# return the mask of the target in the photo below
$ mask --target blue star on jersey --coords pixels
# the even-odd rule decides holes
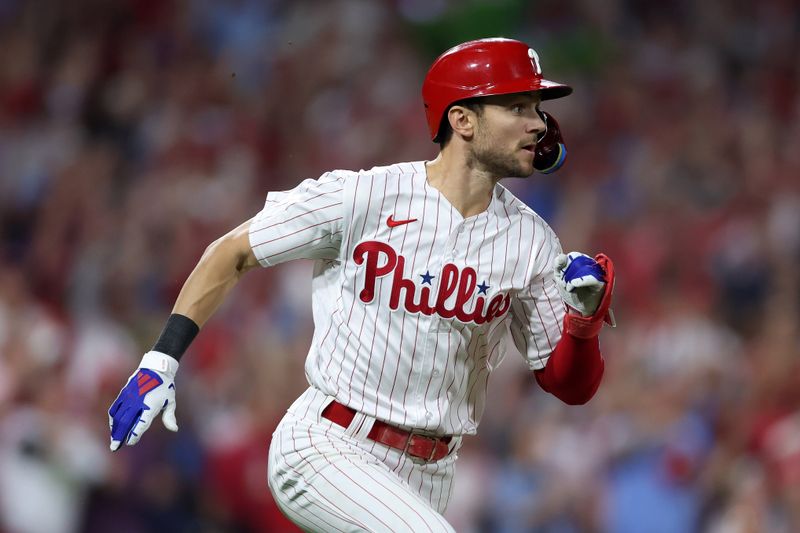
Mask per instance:
[[[491,286],[486,285],[485,281],[476,287],[479,289],[479,294],[487,294],[487,292],[490,287]]]
[[[429,271],[425,271],[427,273],[419,275],[422,277],[422,282],[423,284],[428,283],[426,284],[432,285],[432,284],[431,280],[437,276],[430,275]]]

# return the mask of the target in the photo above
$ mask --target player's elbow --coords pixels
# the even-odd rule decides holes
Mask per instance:
[[[565,390],[557,391],[550,391],[566,404],[575,406],[579,405],[583,405],[589,402],[595,395],[602,379],[602,373],[599,373],[591,382],[583,384],[581,387],[572,387]]]
[[[596,390],[589,393],[579,394],[564,394],[560,395],[556,394],[559,399],[565,403],[572,406],[584,405],[590,401],[594,397]]]
[[[599,388],[603,374],[602,368],[588,380],[555,380],[553,377],[542,370],[535,372],[535,376],[539,384],[543,390],[551,394],[566,404],[575,406],[587,404],[594,396]]]
[[[258,263],[252,251],[249,241],[246,223],[217,239],[206,247],[203,255],[202,260],[224,266],[225,270],[230,269],[235,275],[239,276],[258,265]]]
[[[236,249],[228,235],[225,235],[215,240],[206,247],[202,256],[201,261],[219,265],[235,265],[238,260],[238,255]]]

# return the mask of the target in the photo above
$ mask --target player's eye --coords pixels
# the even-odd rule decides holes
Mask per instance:
[[[525,110],[525,106],[523,104],[519,103],[517,104],[512,104],[511,109],[512,113],[519,115],[523,114]]]

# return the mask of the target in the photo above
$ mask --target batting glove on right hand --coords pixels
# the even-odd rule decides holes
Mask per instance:
[[[166,428],[174,432],[178,431],[175,413],[176,406],[174,378],[179,365],[176,359],[160,352],[150,351],[145,354],[139,366],[129,379],[108,411],[111,435],[110,450],[116,452],[123,444],[131,446],[136,444],[158,414],[163,410],[162,420]]]

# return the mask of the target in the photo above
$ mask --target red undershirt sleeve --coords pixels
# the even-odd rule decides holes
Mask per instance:
[[[544,369],[534,371],[536,379],[543,390],[552,394],[568,404],[573,405],[585,404],[594,396],[600,384],[604,371],[604,361],[599,346],[599,337],[595,336],[587,339],[577,338],[565,332],[548,360]]]

